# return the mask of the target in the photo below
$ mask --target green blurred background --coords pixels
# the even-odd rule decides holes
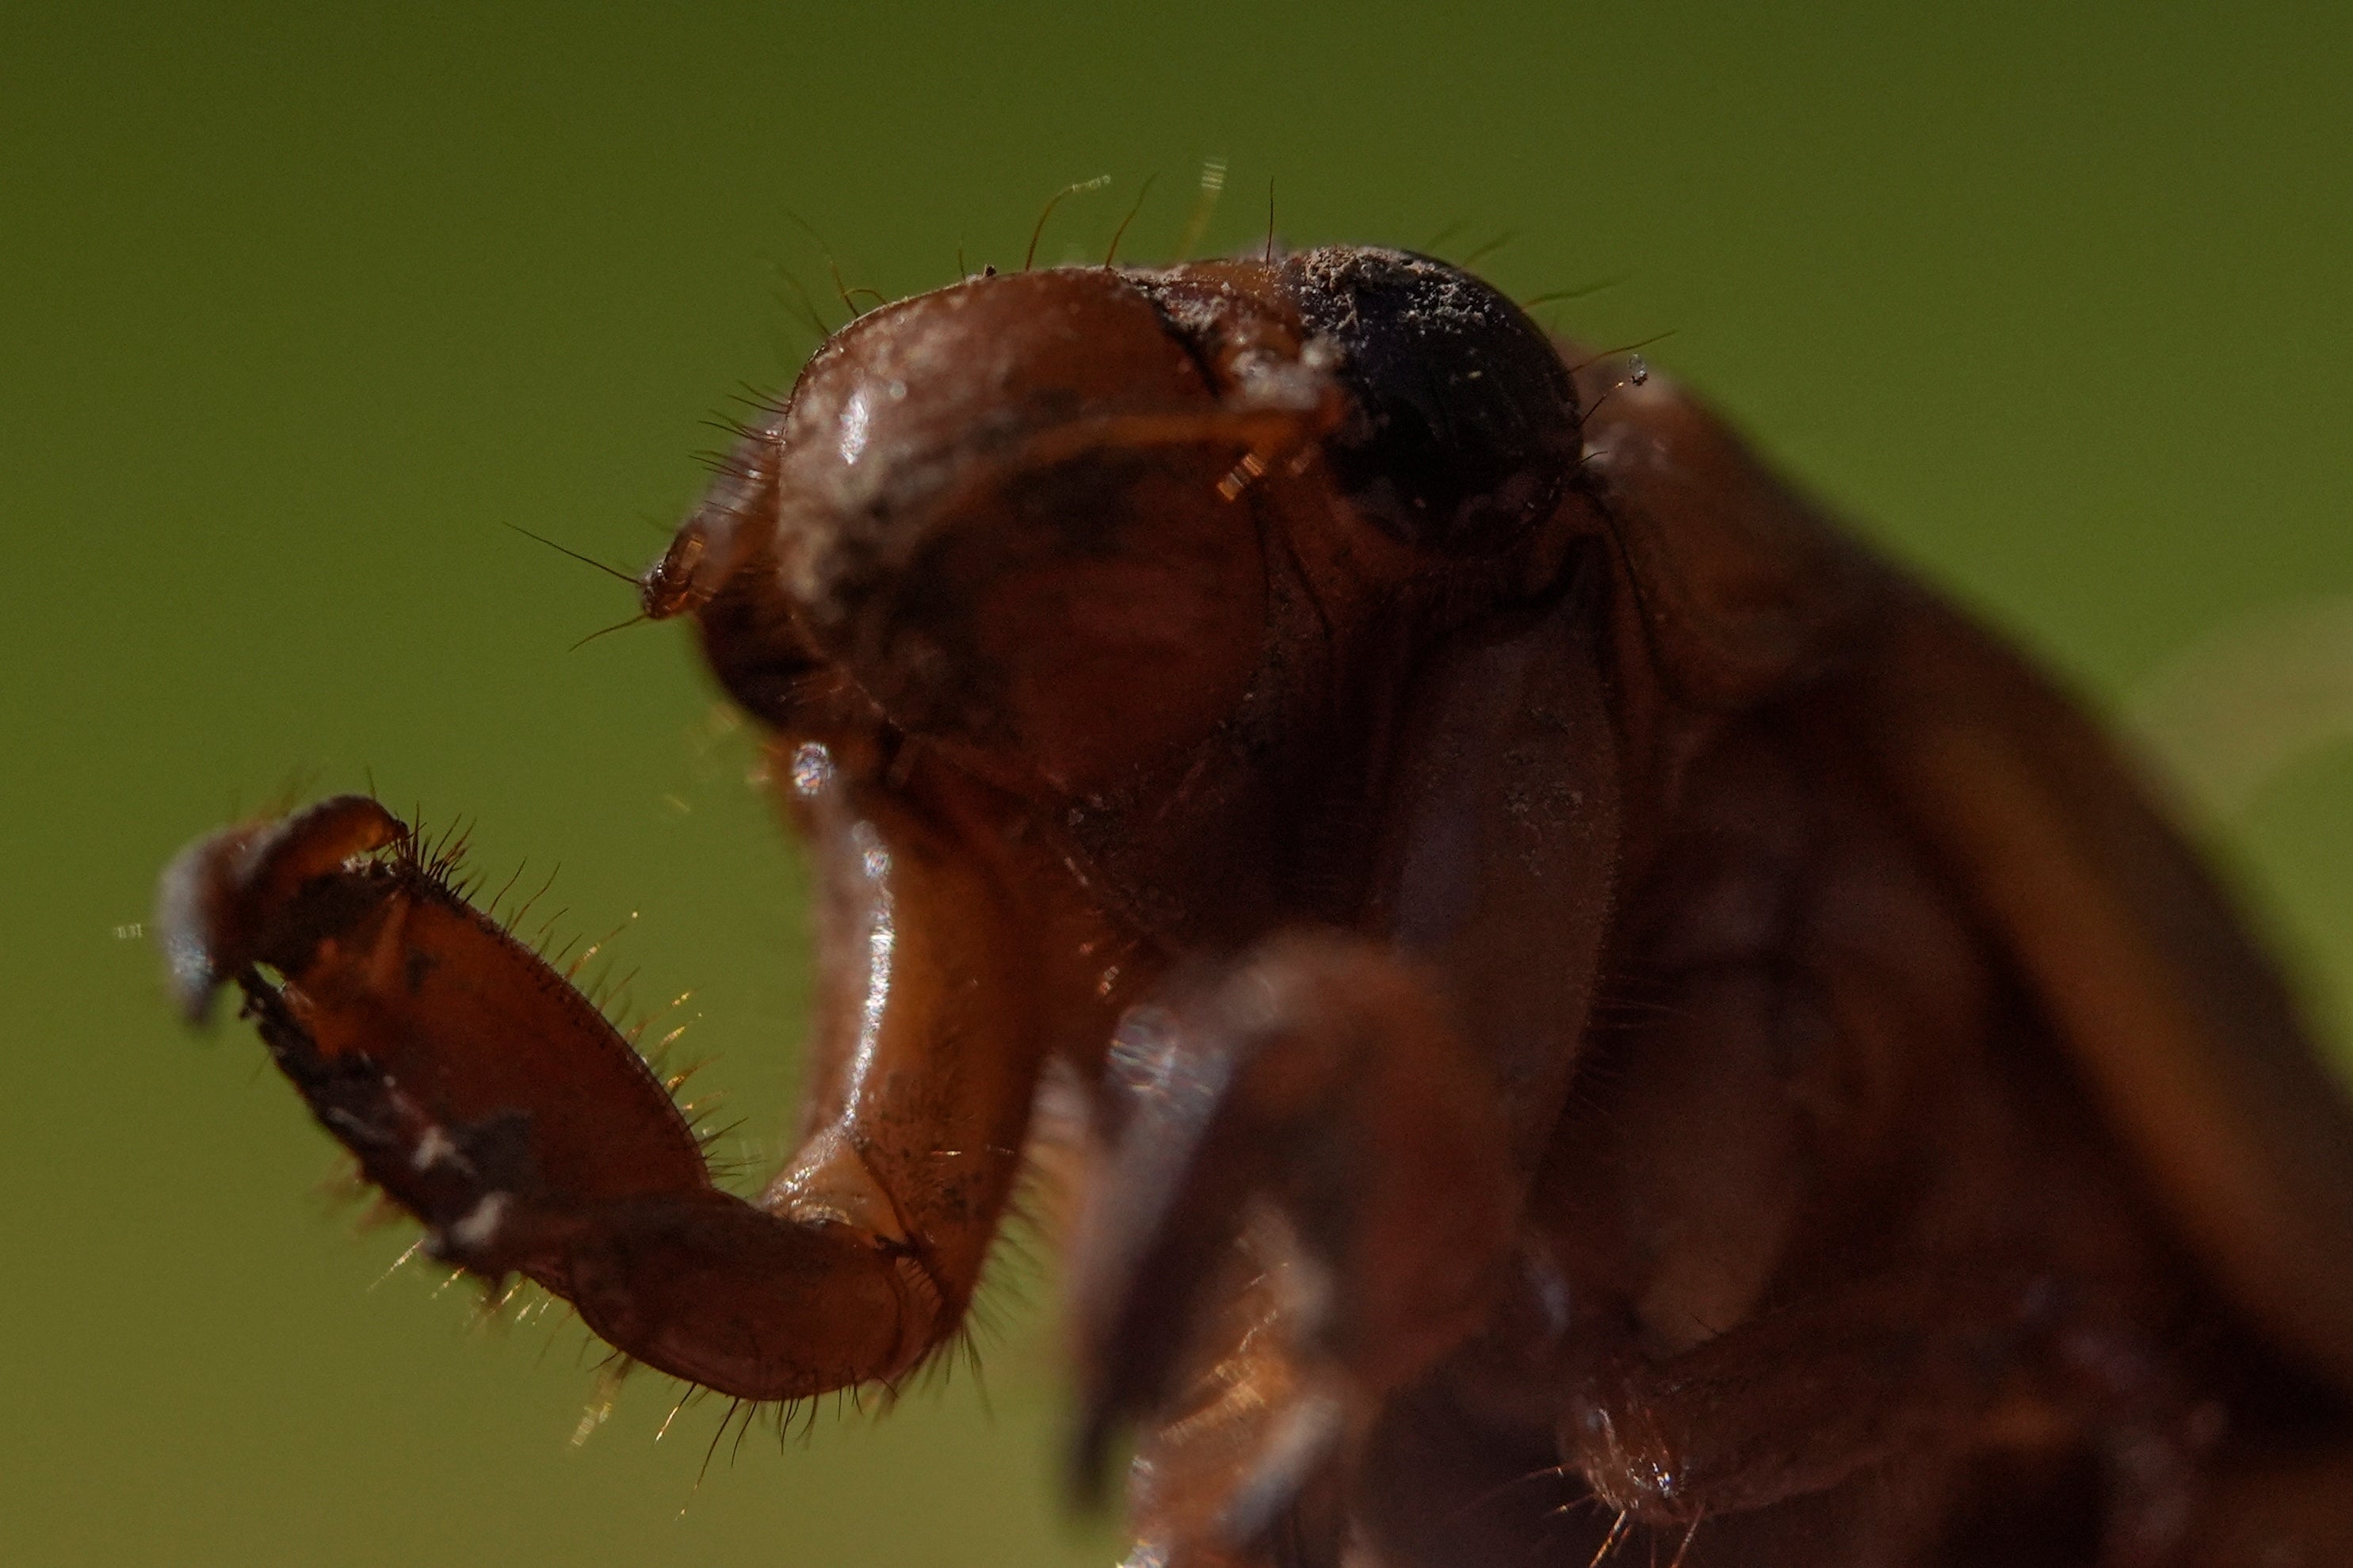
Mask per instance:
[[[1058,1398],[1041,1313],[1000,1296],[983,1403],[970,1382],[718,1457],[696,1490],[716,1405],[651,1443],[669,1396],[644,1377],[585,1447],[569,1441],[592,1381],[577,1329],[470,1332],[467,1293],[406,1271],[371,1289],[409,1236],[360,1236],[319,1191],[332,1154],[241,1028],[194,1039],[167,1019],[141,924],[153,871],[185,837],[284,795],[363,787],[472,822],[485,868],[563,868],[541,910],[617,942],[644,1005],[680,994],[751,1162],[774,1163],[803,996],[796,870],[744,781],[751,760],[672,626],[569,644],[628,612],[622,588],[502,529],[513,522],[635,568],[692,496],[733,387],[783,383],[812,342],[778,268],[830,302],[820,229],[851,285],[898,294],[1018,258],[1046,195],[1101,173],[1115,184],[1058,211],[1042,258],[1093,258],[1145,174],[1161,175],[1125,254],[1166,255],[1208,157],[1231,166],[1208,248],[1259,244],[1271,178],[1282,238],[1425,244],[1478,265],[1523,297],[1610,278],[1619,287],[1548,312],[1563,330],[1609,343],[1674,332],[1651,357],[1706,389],[1799,477],[2111,705],[2158,687],[2234,628],[2333,624],[2353,592],[2346,430],[2353,419],[2353,12],[2141,4],[2067,6],[1633,5],[527,6],[11,6],[0,13],[0,514],[18,578],[1,624],[0,870],[12,1017],[0,1125],[0,1558],[25,1563],[1107,1563],[1113,1532],[1062,1518],[1049,1483]],[[2341,1037],[2353,976],[2353,746],[2324,744],[2353,668],[2324,634],[2284,644],[2316,711],[2213,825]],[[2255,682],[2189,705],[2189,742],[2263,699]]]

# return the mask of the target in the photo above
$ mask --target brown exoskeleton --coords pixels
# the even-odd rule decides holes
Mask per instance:
[[[2229,905],[2094,729],[2004,647],[1823,521],[1663,380],[1572,363],[1505,300],[1460,269],[1384,249],[1318,249],[1276,260],[985,276],[868,314],[824,344],[644,579],[648,614],[692,616],[717,679],[768,731],[784,805],[820,874],[820,1000],[800,1152],[754,1202],[721,1193],[663,1089],[592,1006],[445,886],[375,802],[350,796],[200,841],[166,873],[160,925],[183,1006],[233,981],[282,1069],[446,1260],[544,1284],[628,1357],[746,1400],[901,1381],[956,1330],[1022,1163],[1042,1080],[1086,1084],[1083,1198],[1069,1255],[1082,1479],[1129,1427],[1137,1563],[1586,1563],[1622,1549],[1698,1566],[2353,1563],[2353,1121]]]

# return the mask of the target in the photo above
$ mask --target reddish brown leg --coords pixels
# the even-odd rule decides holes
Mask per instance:
[[[232,829],[191,847],[166,873],[159,921],[179,999],[195,1015],[216,984],[234,978],[279,1065],[373,1181],[424,1221],[434,1254],[491,1278],[521,1271],[574,1302],[589,1327],[638,1361],[745,1399],[786,1399],[902,1374],[955,1328],[1014,1177],[1037,1066],[1031,976],[1003,934],[1015,927],[984,864],[907,815],[860,800],[818,754],[803,792],[826,888],[827,991],[856,1001],[822,1020],[819,1121],[802,1153],[754,1205],[714,1188],[695,1135],[639,1057],[584,997],[421,863],[407,831],[372,800],[343,796],[277,823]]]
[[[2000,1376],[2016,1356],[2025,1310],[2018,1291],[1971,1289],[1942,1279],[1905,1281],[1756,1320],[1656,1365],[1631,1349],[1614,1358],[1577,1392],[1558,1426],[1564,1458],[1608,1504],[1646,1520],[1680,1521],[1696,1512],[1736,1513],[1829,1489],[1864,1466],[1968,1430],[1998,1392]]]
[[[1283,1389],[1276,1419],[1254,1413],[1242,1429],[1249,1458],[1220,1469],[1227,1490],[1215,1510],[1220,1532],[1244,1539],[1275,1521],[1336,1444],[1361,1432],[1385,1394],[1416,1376],[1481,1321],[1515,1224],[1518,1204],[1495,1093],[1416,969],[1376,944],[1335,933],[1271,938],[1240,961],[1130,1014],[1113,1048],[1110,1118],[1120,1121],[1117,1142],[1073,1242],[1071,1286],[1085,1410],[1082,1462],[1092,1470],[1113,1426],[1131,1418],[1177,1415],[1171,1401],[1208,1352],[1211,1372]],[[1263,1326],[1236,1335],[1218,1320],[1240,1310]]]
[[[2194,1500],[2200,1448],[2213,1435],[2133,1335],[2099,1327],[2057,1284],[2000,1268],[1951,1268],[1843,1289],[1742,1324],[1662,1363],[1630,1349],[1607,1362],[1573,1397],[1558,1426],[1563,1458],[1609,1507],[1653,1526],[1740,1515],[1817,1495],[1875,1473],[1874,1489],[1916,1482],[1923,1507],[1914,1522],[1934,1527],[1950,1460],[1966,1452],[2000,1396],[2030,1394],[2079,1431],[2108,1459],[2111,1503],[2101,1561],[2116,1568],[2148,1568],[2172,1561]],[[1901,1532],[1900,1511],[1881,1523]]]

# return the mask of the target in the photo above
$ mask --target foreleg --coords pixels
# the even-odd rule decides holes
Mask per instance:
[[[826,895],[826,992],[853,1004],[828,1009],[818,1122],[802,1152],[754,1204],[716,1189],[693,1131],[642,1059],[585,998],[493,921],[468,906],[420,857],[406,828],[370,799],[343,796],[275,823],[233,829],[194,846],[166,872],[159,921],[182,1005],[196,1015],[216,984],[236,981],[278,1064],[373,1181],[425,1223],[431,1252],[487,1278],[522,1273],[572,1301],[591,1328],[637,1360],[742,1398],[782,1400],[903,1374],[959,1321],[1013,1180],[1038,1064],[1031,980],[997,882],[981,862],[905,810],[861,799],[826,768],[813,780],[808,805]]]

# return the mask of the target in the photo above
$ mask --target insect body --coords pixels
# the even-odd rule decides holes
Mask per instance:
[[[1631,1549],[1689,1564],[2353,1563],[2353,1122],[2226,903],[2093,729],[2008,651],[1812,514],[1683,393],[1569,362],[1503,298],[1461,270],[1394,251],[1326,248],[1270,261],[986,276],[869,314],[823,346],[643,580],[649,615],[691,616],[719,682],[769,732],[782,798],[819,872],[819,1003],[800,1152],[753,1202],[719,1192],[663,1089],[592,1007],[442,884],[380,805],[349,797],[201,840],[165,873],[161,921],[177,997],[193,1015],[228,981],[311,1107],[452,1263],[539,1280],[629,1357],[745,1399],[901,1380],[958,1327],[1051,1080],[1083,1084],[1083,1201],[1069,1249],[1082,1482],[1128,1428],[1139,1563],[1580,1563]]]

